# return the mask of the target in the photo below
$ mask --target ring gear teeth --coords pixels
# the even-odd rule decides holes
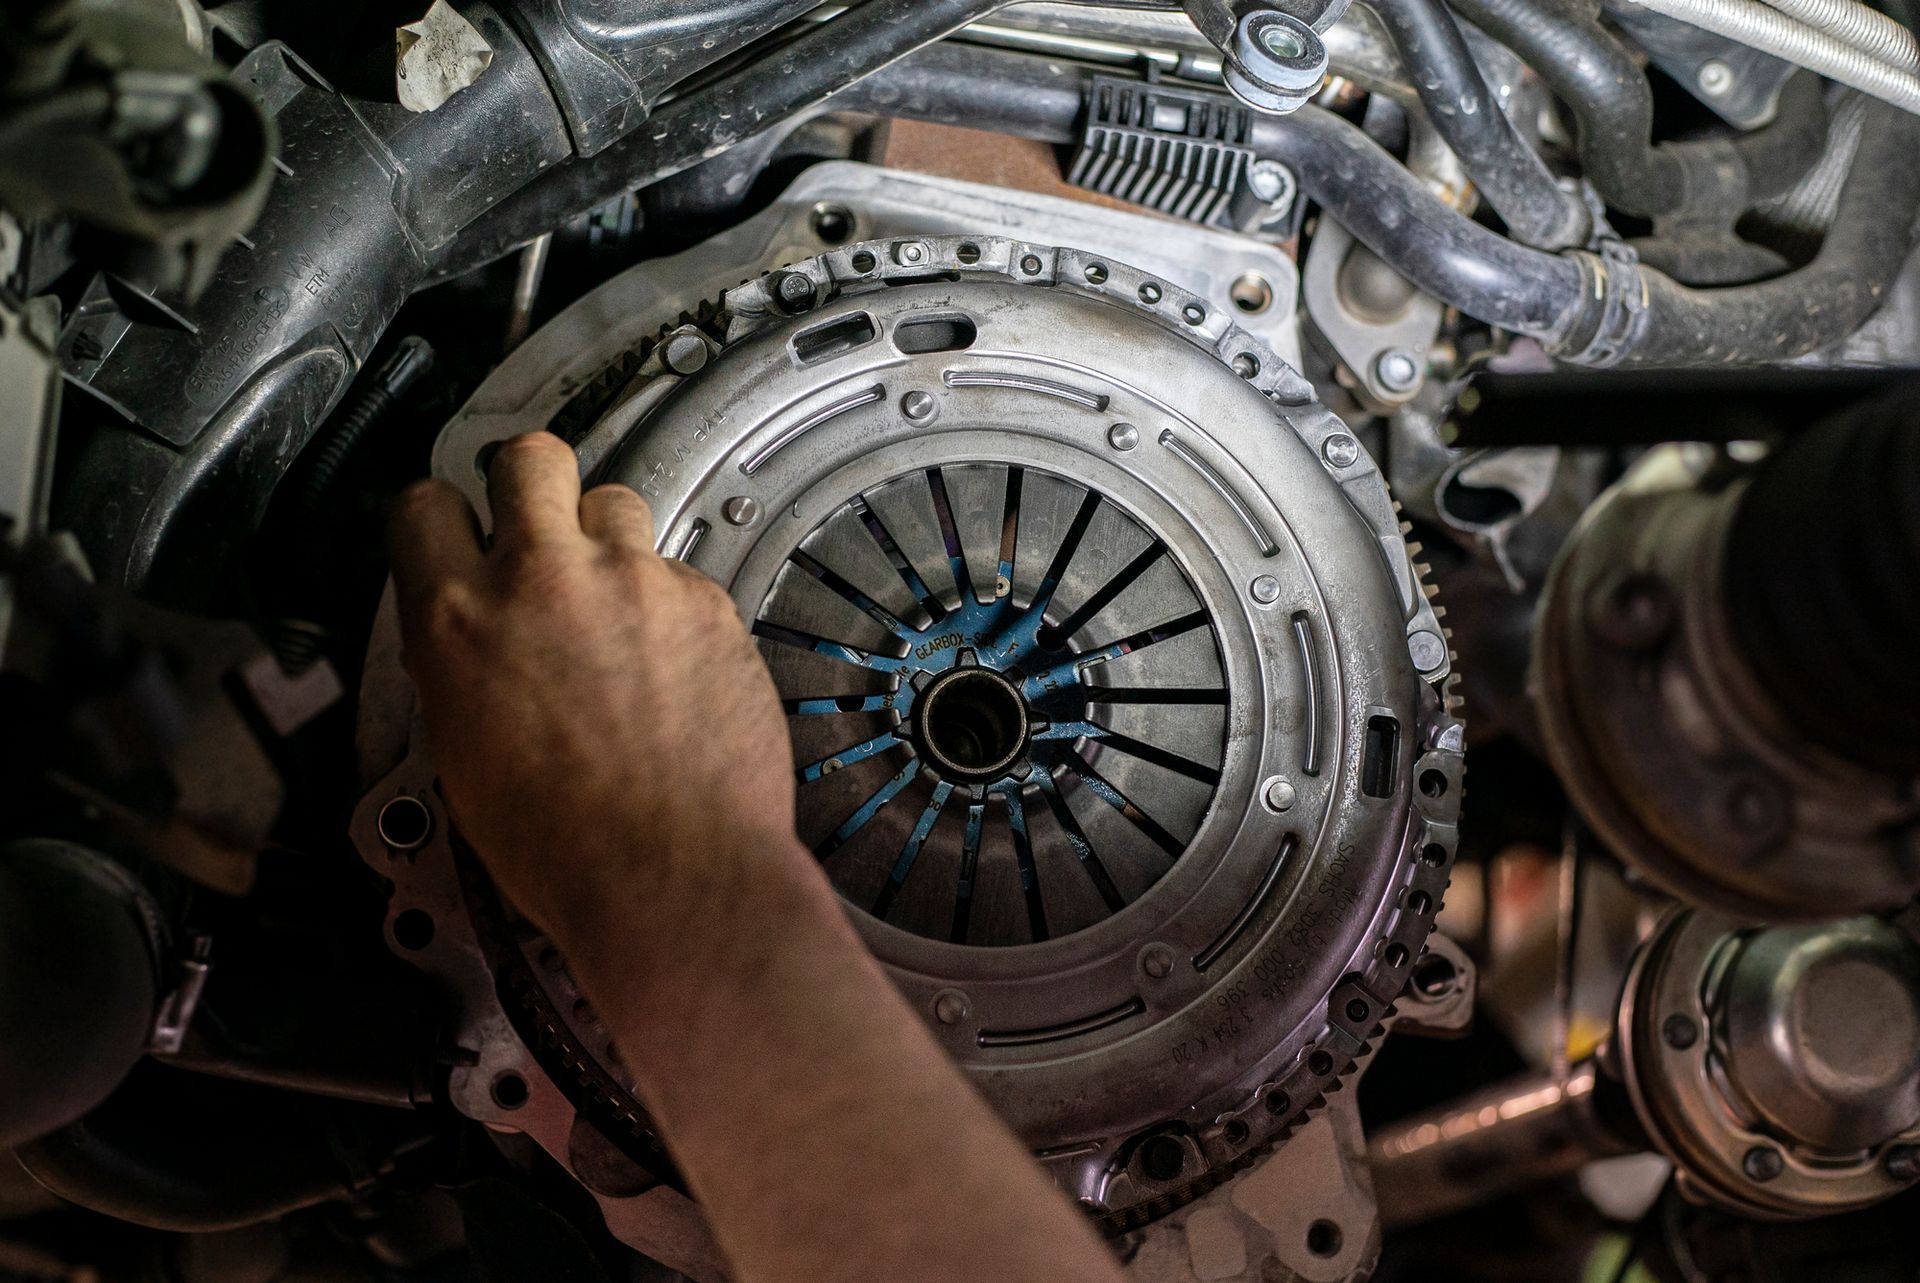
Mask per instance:
[[[1360,594],[1362,582],[1389,586],[1390,603],[1345,597],[1338,621],[1307,611],[1313,645],[1335,647],[1335,654],[1305,655],[1298,663],[1348,673],[1342,647],[1365,646],[1370,652],[1352,672],[1401,673],[1407,683],[1388,712],[1400,735],[1389,829],[1369,828],[1367,841],[1381,843],[1357,866],[1318,835],[1297,849],[1281,844],[1276,869],[1290,868],[1291,850],[1304,863],[1295,878],[1313,877],[1323,893],[1321,915],[1347,925],[1314,948],[1281,946],[1284,922],[1255,911],[1274,903],[1283,916],[1293,914],[1299,894],[1249,901],[1249,940],[1237,942],[1201,995],[1214,994],[1233,977],[1249,978],[1252,964],[1275,962],[1269,1002],[1277,1035],[1258,1022],[1235,1028],[1230,1037],[1280,1038],[1275,1053],[1292,1046],[1282,1062],[1255,1060],[1255,1078],[1234,1081],[1237,1104],[1224,1104],[1220,1089],[1195,1105],[1168,1098],[1156,1105],[1159,1120],[1096,1133],[1108,1139],[1080,1145],[1088,1159],[1049,1159],[1048,1167],[1110,1233],[1137,1227],[1192,1199],[1269,1152],[1325,1104],[1328,1094],[1351,1087],[1350,1076],[1377,1042],[1433,927],[1451,868],[1463,750],[1462,727],[1451,714],[1450,670],[1425,681],[1413,672],[1404,637],[1421,628],[1442,632],[1422,567],[1416,568],[1380,473],[1362,450],[1352,463],[1336,467],[1327,457],[1346,458],[1348,450],[1327,448],[1330,437],[1351,432],[1313,399],[1311,386],[1256,339],[1192,293],[1097,254],[1001,238],[948,236],[850,244],[748,281],[682,319],[718,342],[722,352],[699,373],[683,379],[671,397],[655,404],[604,462],[604,478],[632,483],[654,503],[663,545],[731,584],[749,616],[764,590],[742,585],[741,558],[788,511],[828,512],[848,495],[799,498],[783,492],[758,506],[772,516],[743,530],[719,518],[720,499],[754,489],[770,471],[718,465],[737,444],[706,431],[671,431],[670,423],[727,423],[744,432],[777,419],[773,409],[729,408],[729,399],[790,378],[796,363],[779,340],[858,310],[873,323],[868,357],[843,360],[844,353],[797,365],[844,387],[862,387],[866,377],[882,395],[841,400],[856,404],[835,423],[850,424],[861,414],[872,416],[862,436],[845,428],[808,426],[798,437],[810,449],[828,450],[832,442],[894,440],[904,429],[891,417],[903,386],[933,388],[936,395],[1006,382],[1007,369],[984,369],[985,352],[1018,365],[1013,382],[1041,392],[1047,380],[1029,371],[1048,369],[1055,384],[1071,380],[1059,370],[1103,380],[1098,397],[1081,396],[1078,409],[1063,409],[1057,399],[1045,407],[1007,403],[1026,431],[1064,441],[1059,470],[1084,483],[1080,466],[1111,476],[1113,487],[1131,492],[1126,475],[1161,468],[1165,485],[1217,514],[1204,528],[1219,538],[1239,539],[1244,529],[1267,541],[1264,561],[1255,547],[1245,567],[1188,565],[1207,580],[1194,586],[1219,609],[1233,608],[1273,640],[1233,659],[1233,663],[1268,667],[1268,683],[1293,681],[1280,666],[1282,652],[1295,655],[1290,634],[1247,606],[1246,593],[1255,571],[1285,565],[1284,552],[1303,536],[1316,541],[1317,557],[1341,560],[1340,591]],[[671,1180],[670,1171],[654,1165],[658,1151],[621,1075],[571,1013],[578,998],[563,968],[538,969],[508,917],[483,925],[485,896],[466,898],[476,934],[494,940],[484,972],[462,978],[445,957],[422,961],[445,968],[456,989],[472,995],[485,990],[504,1005],[511,1020],[488,1022],[485,1010],[463,1011],[467,1031],[482,1043],[482,1062],[505,1061],[528,1051],[577,1110],[623,1147],[634,1160]],[[1071,343],[1082,326],[1098,325],[1108,345],[1150,343],[1157,356],[1124,365],[1125,376],[1102,374],[1098,350],[1075,359],[1034,356],[1006,343],[981,342],[979,351],[939,352],[923,370],[888,346],[893,324],[923,304],[937,313],[965,312],[969,299],[983,304],[970,313],[984,332],[993,326],[1017,324],[1016,312],[1027,316],[1026,339],[1038,348]],[[387,794],[376,788],[356,821],[356,836],[367,859],[397,883],[392,915],[428,902],[445,911],[444,870],[452,860],[435,861],[431,849],[400,870],[377,840],[370,820]],[[1351,705],[1360,693],[1328,679],[1314,698],[1328,703],[1333,716],[1323,730],[1328,781],[1357,768],[1359,737],[1368,725],[1368,710]],[[589,388],[605,405],[634,404],[651,347],[675,326],[665,325],[641,349],[608,353],[602,375],[573,398],[578,405]],[[1125,474],[1106,455],[1107,424],[1141,396],[1135,386],[1173,379],[1159,365],[1176,366],[1191,377],[1158,403],[1149,395],[1132,421],[1155,424],[1127,454]],[[912,431],[914,467],[942,467],[940,451],[961,451],[980,434],[960,408]],[[1182,1136],[1190,1154],[1185,1175],[1165,1183],[1147,1180],[1128,1158],[1143,1142],[1172,1130]],[[982,1007],[993,995],[976,987],[971,1015],[953,1028],[933,1027],[965,1065],[998,1055],[987,1042]],[[813,304],[794,317],[776,306],[773,281],[781,273],[805,274],[815,285]],[[1296,992],[1308,957],[1340,957],[1345,972],[1316,1000]],[[456,1070],[455,1097],[462,1110],[488,1121],[508,1122],[478,1091],[464,1088]],[[916,1004],[933,1005],[908,982],[914,971],[887,954],[899,942],[869,936]],[[1095,1030],[1071,1039],[1077,1061],[1096,1061],[1112,1044]],[[1254,439],[1253,406],[1299,440],[1284,445],[1270,435]],[[1304,832],[1321,835],[1317,801],[1304,801],[1292,820]],[[1263,508],[1261,484],[1292,495],[1291,485],[1304,487],[1298,503]],[[1098,406],[1084,431],[1063,438],[1063,421],[1095,402]],[[430,778],[430,766],[418,748],[395,778]],[[1303,941],[1318,939],[1328,926],[1288,919]],[[702,444],[712,462],[682,467],[690,440]],[[1189,1007],[1171,1016],[1156,1016],[1135,1037],[1155,1036]],[[1392,875],[1361,895],[1364,871],[1389,867]],[[1172,410],[1190,396],[1208,398],[1207,414]],[[495,1043],[501,1028],[516,1028],[527,1049]],[[1179,554],[1201,555],[1201,544],[1184,545],[1162,529],[1158,531]],[[1243,788],[1236,802],[1250,816],[1260,811],[1256,795]],[[1429,772],[1442,780],[1434,796],[1412,785]],[[1341,519],[1322,500],[1337,490],[1349,515]],[[1296,778],[1304,792],[1328,787],[1310,772]],[[1361,815],[1340,810],[1327,824],[1362,824]],[[1314,593],[1327,566],[1304,562]],[[884,355],[873,375],[859,375],[859,361]],[[542,1139],[562,1162],[570,1161],[566,1144]],[[1378,627],[1362,637],[1354,618],[1363,614]],[[1283,1093],[1289,1108],[1275,1113],[1265,1102]],[[1210,361],[1216,373],[1200,376],[1194,360]],[[1059,324],[1042,323],[1041,316],[1058,308]],[[1335,535],[1317,525],[1329,520],[1346,532]],[[719,478],[709,499],[701,478]],[[887,480],[876,474],[875,481],[855,486],[854,494]],[[778,466],[791,466],[798,455],[782,455]],[[1082,1131],[1058,1139],[1070,1143],[1090,1133]],[[1184,348],[1205,354],[1204,359],[1179,355]],[[1245,400],[1247,384],[1264,399]],[[1159,513],[1152,524],[1157,528],[1173,517]],[[1202,422],[1229,444],[1207,437]],[[781,534],[796,540],[806,528]],[[440,825],[434,842],[448,841]],[[1154,403],[1170,408],[1149,414]],[[1097,938],[1091,927],[1078,935]],[[1073,943],[1072,933],[1055,944]]]

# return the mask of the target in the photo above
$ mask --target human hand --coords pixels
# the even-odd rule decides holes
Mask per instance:
[[[445,481],[421,481],[400,496],[391,525],[391,554],[408,670],[418,688],[441,788],[458,826],[509,900],[552,933],[614,898],[624,906],[695,906],[744,875],[739,854],[794,859],[794,785],[785,724],[773,684],[728,594],[710,579],[654,552],[651,510],[640,495],[624,485],[601,485],[582,496],[575,454],[559,438],[537,432],[505,442],[488,472],[494,528],[491,548],[484,547],[468,502]]]

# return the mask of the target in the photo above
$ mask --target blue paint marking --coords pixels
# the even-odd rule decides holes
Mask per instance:
[[[800,783],[810,782],[830,773],[828,762],[837,764],[831,769],[841,769],[875,756],[903,742],[893,731],[888,732],[851,747],[837,752],[804,768],[799,774]]]

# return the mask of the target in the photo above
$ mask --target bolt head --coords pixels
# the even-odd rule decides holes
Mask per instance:
[[[970,1001],[962,991],[955,989],[945,989],[936,994],[933,1000],[932,1009],[937,1020],[944,1025],[954,1025],[966,1018],[970,1011]]]
[[[752,524],[758,517],[761,508],[756,500],[747,496],[737,496],[727,500],[722,509],[722,515],[727,522],[736,526],[746,526]]]
[[[1412,351],[1404,348],[1391,348],[1379,353],[1374,362],[1375,378],[1382,388],[1392,393],[1404,393],[1413,391],[1421,381],[1422,372],[1420,360]]]
[[[1360,448],[1355,438],[1345,433],[1334,433],[1325,440],[1322,447],[1323,458],[1331,467],[1342,468],[1353,466],[1360,458]]]
[[[811,279],[801,272],[788,271],[777,274],[772,283],[775,300],[780,309],[790,314],[802,313],[813,307],[817,297],[816,288]]]
[[[1115,423],[1108,431],[1107,438],[1111,447],[1122,452],[1134,449],[1139,443],[1140,435],[1136,426],[1128,423]]]
[[[929,393],[923,390],[912,390],[903,395],[900,402],[900,408],[903,415],[910,420],[916,422],[925,422],[934,418],[938,408],[935,398]]]
[[[1264,202],[1275,202],[1290,189],[1291,181],[1289,174],[1279,163],[1269,160],[1254,162],[1249,169],[1247,178],[1249,191],[1255,198]]]
[[[1770,1146],[1760,1145],[1748,1150],[1742,1159],[1742,1168],[1748,1179],[1758,1183],[1767,1183],[1779,1177],[1784,1170],[1784,1159],[1778,1150]]]
[[[1734,88],[1735,75],[1731,67],[1721,60],[1715,59],[1702,64],[1697,73],[1697,84],[1702,93],[1712,97],[1724,96]]]
[[[1628,572],[1602,586],[1590,608],[1591,627],[1602,641],[1623,651],[1634,652],[1650,650],[1665,640],[1675,627],[1677,609],[1672,593],[1660,578],[1648,572]]]
[[[1265,805],[1274,812],[1287,812],[1297,803],[1297,790],[1289,780],[1283,777],[1273,777],[1266,782],[1262,794]]]
[[[1281,589],[1278,580],[1270,575],[1261,575],[1254,579],[1249,587],[1249,592],[1254,601],[1263,605],[1270,605],[1279,599]]]

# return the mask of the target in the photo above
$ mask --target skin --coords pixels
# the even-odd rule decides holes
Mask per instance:
[[[489,469],[495,530],[489,547],[463,498],[445,482],[423,481],[402,495],[392,522],[392,556],[408,669],[418,688],[442,789],[456,821],[507,897],[551,934],[611,1029],[650,1109],[741,1283],[993,1280],[997,1283],[1117,1283],[1121,1272],[1097,1236],[955,1068],[866,951],[814,859],[794,834],[794,781],[784,717],[771,680],[726,591],[694,570],[656,555],[649,507],[633,489],[609,484],[582,495],[573,451],[548,433],[509,441]]]

